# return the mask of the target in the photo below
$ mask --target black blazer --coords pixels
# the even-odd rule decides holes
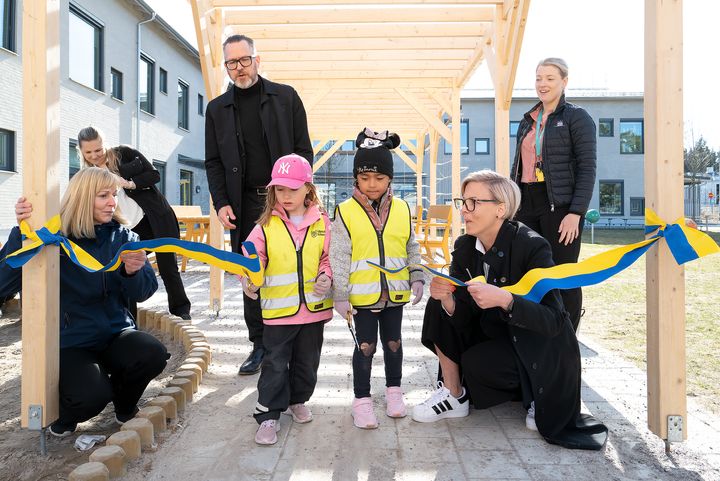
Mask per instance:
[[[215,209],[230,205],[238,219],[241,213],[244,175],[247,169],[251,168],[253,159],[247,159],[242,147],[242,133],[236,123],[233,88],[230,89],[208,103],[206,111],[205,138],[205,164],[209,187]],[[304,157],[312,164],[314,154],[309,136],[305,109],[296,91],[290,86],[272,82],[260,77],[261,87],[260,111],[263,130],[268,146],[272,163],[283,155],[295,153]]]
[[[142,153],[128,146],[119,146],[117,150],[119,155],[118,162],[119,173],[124,179],[134,181],[136,189],[125,189],[125,193],[141,207],[149,221],[154,238],[163,237],[179,238],[179,228],[177,219],[174,212],[164,196],[155,186],[160,180],[160,174],[145,157]]]

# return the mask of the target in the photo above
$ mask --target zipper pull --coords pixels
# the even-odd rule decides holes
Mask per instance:
[[[554,212],[554,204],[551,204],[550,208],[551,207],[550,211],[551,209],[551,212]]]

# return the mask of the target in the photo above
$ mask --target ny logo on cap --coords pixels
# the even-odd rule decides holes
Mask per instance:
[[[291,164],[287,162],[283,162],[279,164],[278,169],[278,173],[281,174],[288,174]]]

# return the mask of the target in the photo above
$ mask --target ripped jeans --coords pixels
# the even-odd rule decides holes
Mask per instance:
[[[375,312],[368,309],[359,309],[354,319],[357,336],[360,347],[360,352],[355,347],[352,360],[354,393],[356,398],[370,397],[370,382],[373,357],[377,349],[378,325],[383,349],[386,383],[386,387],[399,387],[402,379],[402,365],[403,355],[401,337],[401,330],[403,310],[403,306],[395,306]]]

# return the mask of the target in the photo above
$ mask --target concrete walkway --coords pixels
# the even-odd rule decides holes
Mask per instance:
[[[376,355],[373,380],[375,411],[380,421],[380,429],[367,431],[354,428],[349,408],[353,397],[350,360],[353,344],[345,323],[337,316],[326,328],[317,389],[309,404],[314,414],[313,422],[303,425],[294,424],[288,416],[282,416],[278,443],[268,448],[253,443],[257,425],[251,415],[257,398],[256,387],[258,376],[239,377],[236,368],[249,352],[246,329],[242,319],[241,290],[236,277],[225,276],[225,305],[218,318],[208,312],[208,270],[194,264],[183,277],[193,303],[193,319],[213,346],[213,362],[194,401],[171,432],[162,437],[157,452],[145,454],[129,469],[128,480],[463,480],[720,480],[720,421],[696,408],[691,399],[687,442],[674,445],[669,457],[664,451],[664,443],[646,430],[645,373],[596,346],[590,339],[580,338],[583,358],[583,399],[585,407],[610,427],[610,437],[604,450],[597,452],[573,451],[549,445],[536,433],[524,427],[525,412],[519,403],[508,403],[489,410],[472,411],[470,417],[422,425],[407,418],[395,420],[384,416],[382,355]],[[404,325],[404,389],[409,407],[422,401],[430,394],[437,371],[436,358],[419,343],[424,303],[406,310]],[[165,294],[159,291],[145,306],[166,306]]]

